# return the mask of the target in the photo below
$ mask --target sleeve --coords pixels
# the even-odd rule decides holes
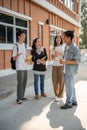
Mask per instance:
[[[12,57],[15,57],[17,54],[17,46],[15,45],[13,45],[13,52]]]
[[[45,61],[48,59],[47,52],[45,48],[44,47],[44,51]]]
[[[74,50],[74,55],[73,59],[77,61],[78,63],[81,62],[81,55],[80,51],[78,47],[75,47]]]

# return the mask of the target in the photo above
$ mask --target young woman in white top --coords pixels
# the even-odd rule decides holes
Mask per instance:
[[[55,36],[53,48],[51,50],[51,56],[53,61],[54,59],[52,70],[52,80],[54,89],[55,97],[55,101],[58,101],[58,99],[63,97],[64,89],[64,85],[63,70],[63,66],[64,65],[60,64],[60,59],[62,59],[64,55],[64,45],[62,39],[63,38],[59,35]]]

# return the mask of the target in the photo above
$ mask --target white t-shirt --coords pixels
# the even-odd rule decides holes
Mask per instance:
[[[17,58],[16,63],[16,70],[27,70],[28,65],[27,65],[25,61],[26,55],[26,51],[25,44],[23,42],[22,44],[16,43],[18,46],[18,52],[17,51],[17,46],[15,44],[13,47],[13,57],[14,57],[18,54],[16,53],[20,54],[18,53],[23,53]]]
[[[54,49],[54,46],[51,50],[51,54],[54,55],[55,55],[55,52],[58,52],[64,54],[64,51],[65,45],[60,45],[56,47]],[[59,63],[59,60],[63,58],[63,56],[59,56],[55,57],[55,58],[53,62],[53,66],[63,66],[63,65]]]

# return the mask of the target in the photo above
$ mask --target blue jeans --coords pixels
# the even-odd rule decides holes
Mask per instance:
[[[40,88],[41,94],[44,93],[44,85],[45,75],[42,75],[34,74],[34,87],[35,95],[38,95],[38,86],[39,76],[40,78]]]
[[[65,74],[64,73],[64,77],[66,89],[66,104],[68,105],[72,105],[73,102],[76,102],[76,95],[74,83],[74,76],[68,76]]]

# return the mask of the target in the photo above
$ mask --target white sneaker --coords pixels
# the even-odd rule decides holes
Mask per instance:
[[[21,100],[17,100],[18,105],[19,104],[22,104],[24,102]]]
[[[59,101],[59,98],[56,96],[54,100],[57,102]]]

